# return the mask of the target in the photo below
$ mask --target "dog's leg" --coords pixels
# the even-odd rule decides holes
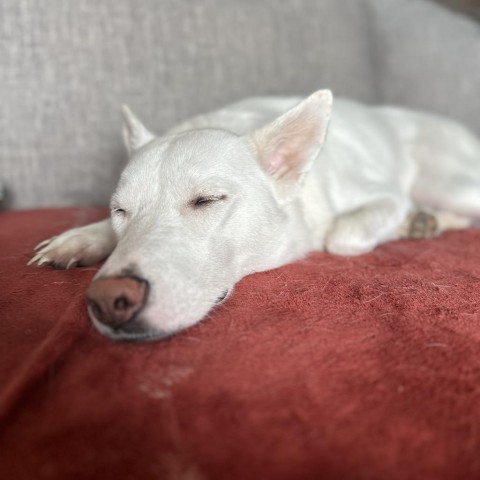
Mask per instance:
[[[116,238],[112,229],[110,217],[108,219],[82,227],[72,229],[42,242],[35,249],[37,254],[27,263],[30,265],[34,264],[39,266],[48,264],[60,268],[68,269],[77,266],[88,266],[94,264],[110,255],[116,245]]]
[[[459,230],[468,228],[475,225],[474,218],[466,215],[462,215],[455,213],[445,211],[434,213],[438,224],[438,229],[439,233],[451,230]]]
[[[383,242],[397,239],[399,227],[405,219],[407,206],[392,198],[387,198],[374,201],[356,210],[343,214],[336,219],[326,238],[326,250],[331,253],[341,255],[358,255],[370,251]]]

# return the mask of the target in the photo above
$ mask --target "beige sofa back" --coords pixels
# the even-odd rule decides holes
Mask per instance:
[[[0,177],[5,186],[4,208],[97,204],[106,204],[125,160],[120,131],[120,103],[128,103],[153,131],[160,133],[189,116],[247,96],[263,94],[307,94],[321,87],[330,87],[336,95],[347,96],[368,102],[387,102],[435,111],[461,119],[480,133],[480,32],[477,24],[425,0],[290,0],[283,2],[276,0],[75,0],[17,0],[0,2]]]

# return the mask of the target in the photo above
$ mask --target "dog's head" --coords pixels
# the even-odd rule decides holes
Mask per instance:
[[[321,149],[330,116],[332,98],[330,91],[319,91],[268,125],[246,136],[238,136],[227,131],[211,129],[195,130],[159,138],[150,133],[128,109],[124,109],[125,122],[124,135],[130,158],[111,200],[111,221],[118,240],[117,246],[97,275],[89,289],[93,296],[107,299],[108,308],[101,308],[102,302],[89,301],[89,313],[94,323],[101,332],[114,339],[150,339],[168,336],[198,322],[216,305],[227,297],[236,282],[247,274],[276,267],[293,259],[304,253],[291,237],[297,220],[291,210],[303,179]]]

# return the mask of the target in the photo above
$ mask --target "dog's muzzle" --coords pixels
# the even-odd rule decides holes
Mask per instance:
[[[138,315],[144,307],[148,297],[149,289],[149,285],[147,281],[140,278],[129,276],[121,276],[117,277],[109,277],[99,278],[93,281],[88,288],[86,294],[86,299],[89,312],[93,320],[112,331],[122,331],[126,332],[138,330],[138,326],[135,325],[135,321]]]

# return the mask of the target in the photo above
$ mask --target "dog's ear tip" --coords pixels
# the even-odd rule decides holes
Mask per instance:
[[[124,103],[123,102],[120,106],[121,113],[124,119],[128,119],[134,117],[134,115],[132,111],[128,105]]]
[[[320,89],[322,90],[318,90],[311,95],[310,99],[331,105],[333,102],[333,92],[329,89]]]
[[[130,155],[137,150],[151,141],[156,136],[150,132],[136,116],[126,104],[121,104],[121,110],[123,118],[123,125],[122,132],[125,144]]]

